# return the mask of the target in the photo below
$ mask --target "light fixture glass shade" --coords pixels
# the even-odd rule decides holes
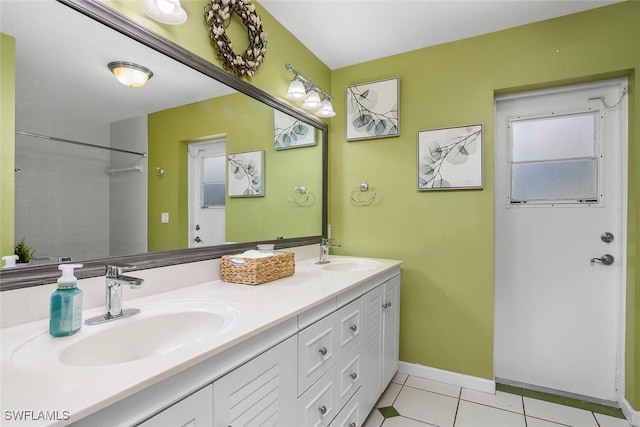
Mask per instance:
[[[296,101],[300,101],[305,100],[307,96],[305,88],[303,83],[299,79],[295,79],[290,83],[287,94],[285,96],[286,100]]]
[[[131,87],[139,87],[144,86],[153,75],[152,71],[145,67],[133,63],[121,61],[116,61],[108,64],[108,67],[121,84]]]
[[[322,105],[318,92],[314,91],[311,91],[308,95],[304,102],[301,105],[303,109],[314,111],[314,110],[318,110],[321,106]]]
[[[324,99],[321,106],[315,113],[316,116],[321,117],[334,117],[336,114],[333,109],[333,107],[331,101],[327,99]]]
[[[159,22],[172,25],[178,25],[186,22],[187,18],[186,12],[182,7],[179,0],[144,0],[143,4],[143,8],[146,14],[153,19]]]

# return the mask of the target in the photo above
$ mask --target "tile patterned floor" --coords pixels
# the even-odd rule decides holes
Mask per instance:
[[[626,420],[518,395],[498,391],[493,395],[403,374],[396,374],[362,427],[427,427],[431,426],[444,427],[630,427]],[[385,418],[384,414],[393,414],[389,407],[395,409],[399,415]]]

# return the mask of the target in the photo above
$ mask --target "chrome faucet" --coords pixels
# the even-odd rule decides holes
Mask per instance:
[[[86,320],[84,324],[93,325],[132,316],[141,312],[139,309],[122,309],[122,286],[126,285],[134,289],[141,287],[144,282],[143,279],[123,275],[122,272],[136,267],[124,264],[110,264],[106,266],[105,280],[106,280],[105,296],[106,314]]]
[[[320,244],[320,250],[319,261],[315,264],[326,264],[330,262],[328,259],[329,253],[329,249],[332,248],[340,248],[342,247],[338,244],[329,244],[327,238],[322,238]]]

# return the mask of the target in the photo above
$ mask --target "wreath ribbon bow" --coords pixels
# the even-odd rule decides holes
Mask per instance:
[[[211,39],[217,52],[217,56],[222,60],[224,69],[232,71],[238,77],[245,75],[252,76],[263,61],[266,53],[267,33],[263,31],[262,23],[255,6],[248,0],[210,0],[210,4],[205,7],[205,20],[209,26]],[[226,32],[225,21],[229,20],[233,14],[237,15],[242,21],[248,32],[249,47],[241,54],[235,53],[231,41]]]

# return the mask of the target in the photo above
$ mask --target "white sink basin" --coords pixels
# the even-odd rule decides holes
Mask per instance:
[[[332,259],[329,263],[321,266],[323,269],[331,271],[344,271],[348,272],[355,271],[367,271],[375,269],[381,266],[382,264],[376,261],[361,259],[347,259],[343,260],[339,259]]]
[[[222,302],[210,301],[182,301],[139,306],[143,313],[127,318],[117,320],[99,325],[84,325],[78,334],[63,338],[53,338],[42,333],[15,350],[12,358],[16,363],[23,364],[47,349],[56,351],[58,361],[65,365],[77,367],[93,367],[119,364],[159,356],[186,348],[204,340],[210,339],[230,329],[240,318],[241,314],[238,309]]]

